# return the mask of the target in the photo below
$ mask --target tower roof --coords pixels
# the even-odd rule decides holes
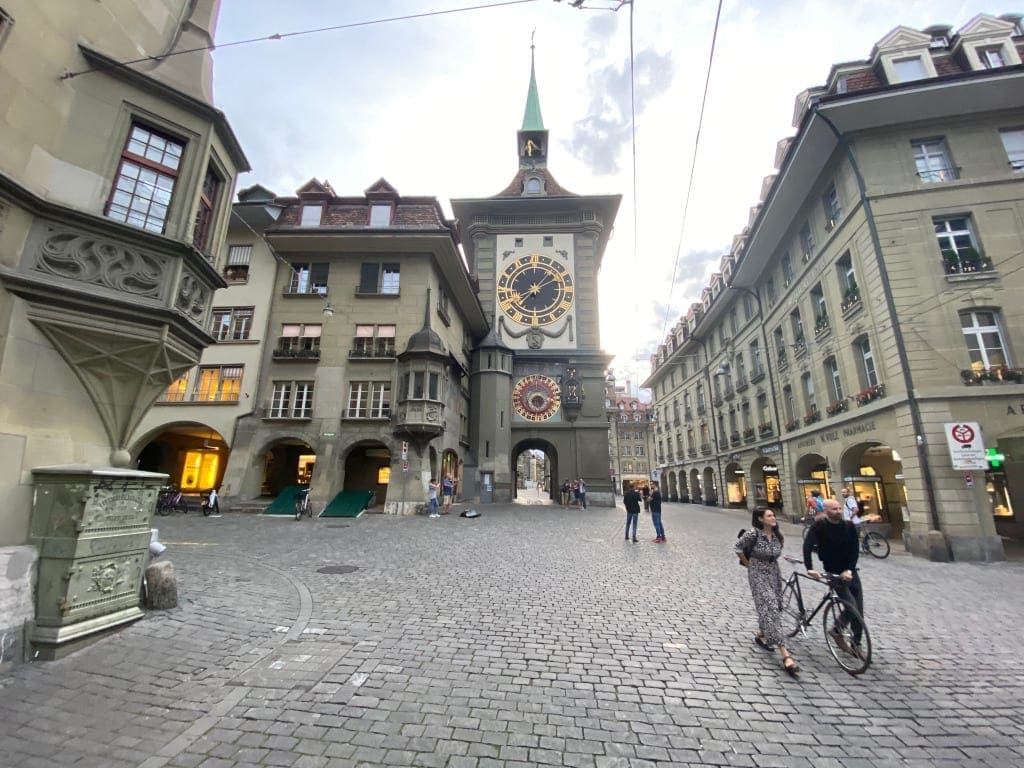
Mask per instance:
[[[535,73],[534,58],[534,47],[531,43],[531,64],[530,79],[522,126],[521,131],[541,131],[545,130],[543,124]]]

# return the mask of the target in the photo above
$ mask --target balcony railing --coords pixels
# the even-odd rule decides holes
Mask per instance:
[[[926,183],[945,182],[945,181],[956,180],[960,178],[960,167],[952,166],[951,167],[931,169],[924,171],[918,171],[917,174],[922,181]]]
[[[750,383],[756,383],[763,379],[766,374],[764,369],[760,367],[756,366],[752,368],[750,376]]]
[[[212,393],[208,392],[165,392],[158,398],[157,403],[185,403],[192,404],[199,403],[211,405],[220,404],[237,404],[239,400],[239,393],[235,392]]]
[[[689,448],[687,451],[687,456],[690,458],[696,458],[698,454],[697,449],[695,448]]]
[[[709,455],[712,451],[712,447],[710,443],[702,443],[700,448],[701,454],[705,455]]]
[[[759,425],[758,430],[759,436],[762,437],[770,436],[773,432],[773,426],[770,422],[766,422]]]
[[[744,428],[743,433],[743,437],[745,442],[751,442],[755,437],[755,430],[752,426],[748,428]]]
[[[273,360],[288,360],[292,359],[313,360],[319,360],[321,355],[319,347],[309,349],[297,348],[279,348],[274,349],[272,354]]]
[[[353,340],[353,344],[348,355],[349,359],[368,359],[391,358],[395,358],[395,342],[393,338],[379,339],[371,339],[363,337],[358,337]]]
[[[745,374],[741,373],[737,375],[736,390],[738,392],[742,392],[746,390],[749,386],[749,382]]]
[[[741,437],[739,432],[734,432],[730,434],[730,442],[731,446],[735,447],[741,445]]]
[[[840,305],[841,312],[845,315],[861,305],[861,299],[859,291],[856,287],[848,289],[847,290]]]

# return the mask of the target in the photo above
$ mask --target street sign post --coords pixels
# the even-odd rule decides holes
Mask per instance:
[[[988,462],[980,425],[976,422],[957,422],[955,423],[945,423],[944,427],[952,465],[954,470],[988,470]]]

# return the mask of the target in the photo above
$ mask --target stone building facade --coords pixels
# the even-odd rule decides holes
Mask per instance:
[[[202,47],[211,44],[218,5],[215,0],[68,4],[5,0],[0,5],[0,87],[5,107],[0,119],[0,487],[5,502],[0,520],[0,615],[13,626],[0,626],[5,657],[23,619],[31,617],[32,548],[27,547],[33,495],[32,469],[49,465],[132,466],[131,436],[154,399],[182,372],[194,365],[212,339],[207,331],[213,292],[224,284],[214,264],[225,236],[236,175],[249,165],[224,115],[212,106],[212,61]],[[200,49],[186,56],[168,55],[184,49]]]
[[[1020,537],[1024,511],[1024,371],[1021,367],[1024,215],[1024,71],[1020,59],[1024,42],[1019,16],[978,16],[958,30],[935,26],[922,31],[898,27],[877,43],[868,59],[834,65],[826,84],[800,93],[795,106],[796,135],[779,142],[775,173],[764,180],[761,198],[710,283],[658,350],[648,382],[660,417],[677,402],[686,414],[679,427],[659,417],[657,451],[672,496],[739,506],[770,503],[797,519],[812,488],[831,496],[848,487],[912,553],[937,559],[987,560],[1002,557],[1001,535]],[[987,471],[954,469],[950,432],[976,423],[995,463]]]
[[[617,386],[614,378],[610,373],[606,383],[605,404],[609,428],[608,432],[609,450],[609,473],[618,494],[623,493],[628,485],[641,486],[661,477],[656,468],[654,445],[654,412],[650,404],[628,393],[628,386]]]

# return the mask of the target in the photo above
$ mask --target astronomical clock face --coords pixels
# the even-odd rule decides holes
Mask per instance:
[[[497,284],[497,300],[502,311],[512,321],[525,325],[548,325],[557,321],[569,312],[574,302],[575,286],[568,270],[560,261],[548,256],[534,253],[514,260],[506,266],[499,276]]]
[[[542,375],[529,375],[519,380],[513,388],[513,405],[517,413],[525,419],[536,422],[546,421],[551,418],[557,413],[560,403],[560,391],[558,383],[552,378]]]

